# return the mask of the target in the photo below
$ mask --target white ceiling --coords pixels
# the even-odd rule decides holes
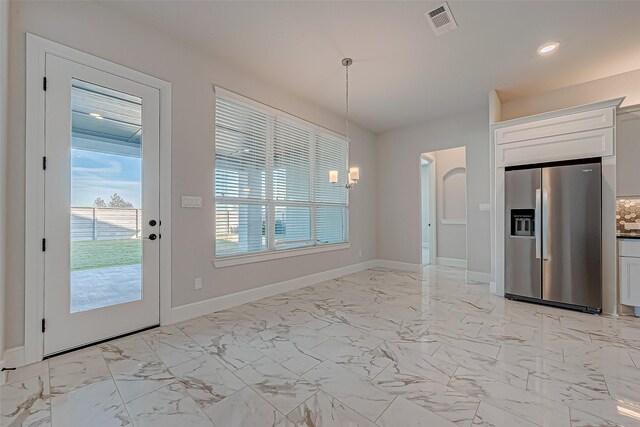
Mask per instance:
[[[344,112],[344,70],[339,61],[347,55],[355,59],[351,70],[351,114],[354,121],[376,132],[384,131],[459,111],[474,109],[486,104],[488,90],[497,88],[503,101],[526,95],[550,90],[640,68],[640,1],[449,1],[450,7],[460,28],[436,38],[422,14],[441,2],[423,1],[316,1],[281,2],[269,1],[164,1],[133,1],[122,2],[106,1],[104,6],[124,12],[144,24],[153,26],[234,66],[253,71],[256,76],[315,104],[338,113]],[[560,50],[552,56],[541,57],[536,54],[537,46],[552,40],[561,42]]]

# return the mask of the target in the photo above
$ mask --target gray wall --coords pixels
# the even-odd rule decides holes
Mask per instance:
[[[465,211],[466,207],[466,171],[465,146],[451,149],[434,152],[436,159],[436,181],[437,201],[436,206],[437,218],[436,222],[437,232],[437,257],[461,260],[466,260],[466,224],[443,224],[442,219],[466,219]]]
[[[430,183],[429,179],[430,169],[430,164],[425,164],[421,166],[421,198],[422,220],[422,243],[423,247],[427,247],[429,243],[429,195]],[[423,260],[424,262],[428,260]]]
[[[178,306],[369,260],[376,257],[375,213],[376,209],[375,136],[371,133],[354,125],[350,150],[350,163],[361,168],[361,182],[350,194],[350,233],[352,244],[350,249],[266,262],[216,269],[213,265],[213,173],[214,97],[211,84],[216,84],[344,134],[344,118],[316,107],[258,79],[242,70],[231,68],[195,49],[166,36],[161,32],[141,27],[135,20],[107,9],[93,2],[25,2],[11,2],[10,73],[11,77],[7,174],[12,179],[7,193],[7,244],[11,249],[7,255],[5,320],[6,348],[23,345],[24,310],[25,98],[25,31],[32,33],[171,82],[172,86],[172,230],[173,234],[172,271],[172,306]],[[203,196],[203,209],[181,209],[180,198],[185,194]],[[195,277],[203,277],[203,290],[193,290]]]
[[[378,164],[377,184],[378,188],[378,206],[377,226],[378,258],[416,264],[420,263],[421,236],[414,231],[420,229],[420,198],[416,197],[420,190],[420,153],[465,146],[467,163],[467,268],[472,271],[490,273],[490,221],[489,212],[479,210],[479,203],[489,203],[489,137],[487,108],[458,114],[381,134],[377,142]]]
[[[501,103],[501,121],[559,109],[572,107],[620,97],[626,97],[622,105],[623,107],[640,104],[640,69],[632,71],[547,92],[508,100]]]

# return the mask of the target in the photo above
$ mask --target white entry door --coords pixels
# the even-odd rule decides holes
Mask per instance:
[[[159,188],[159,93],[157,89],[46,53],[45,132],[45,238],[42,243],[45,256],[44,335],[44,355],[48,355],[159,324],[159,253],[160,249]]]

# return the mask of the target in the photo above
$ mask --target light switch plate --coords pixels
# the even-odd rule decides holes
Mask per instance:
[[[185,208],[201,208],[202,206],[202,199],[201,197],[193,196],[182,196],[182,207]]]
[[[198,277],[199,278],[196,278],[194,282],[194,286],[196,290],[202,289],[202,278]]]
[[[491,205],[488,203],[484,204],[483,202],[483,204],[479,204],[479,211],[490,211],[491,209]]]

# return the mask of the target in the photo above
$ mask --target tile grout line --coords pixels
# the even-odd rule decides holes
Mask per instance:
[[[116,382],[112,372],[110,368],[109,369],[109,364],[106,360],[102,350],[99,345],[97,348],[106,366],[110,376],[111,381],[113,382],[114,387],[120,398],[123,406],[131,424],[133,425],[134,421],[125,402],[121,392]]]
[[[377,424],[378,420],[382,417],[389,408],[400,396],[398,395],[396,395],[381,413],[373,422]]]

